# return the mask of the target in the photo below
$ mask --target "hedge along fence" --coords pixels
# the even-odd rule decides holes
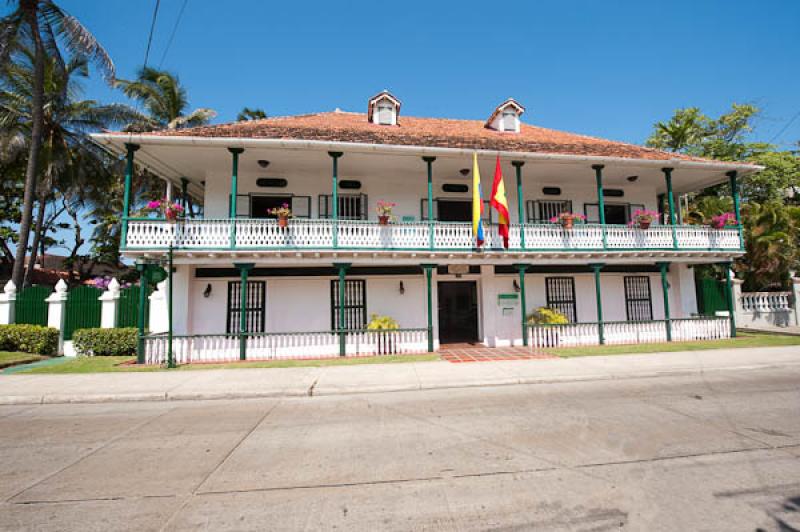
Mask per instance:
[[[71,340],[75,331],[80,329],[93,328],[99,327],[101,320],[102,304],[99,298],[102,294],[104,290],[89,286],[78,286],[69,291],[65,307],[65,313],[63,337],[65,341]]]
[[[48,356],[55,354],[58,348],[59,340],[59,332],[57,329],[38,325],[26,324],[12,324],[10,325],[0,325],[0,350],[9,351],[17,351]]]
[[[97,328],[81,329],[74,332],[73,339],[76,354],[84,356],[122,356],[127,355],[132,356],[136,354],[138,335],[137,328],[130,327],[128,328],[117,328],[109,329]]]
[[[15,316],[14,321],[18,324],[29,324],[43,326],[47,326],[48,320],[48,310],[49,306],[45,299],[52,293],[52,288],[45,286],[32,286],[24,289],[19,292],[15,303]]]

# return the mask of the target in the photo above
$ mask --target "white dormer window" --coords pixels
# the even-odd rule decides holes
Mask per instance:
[[[519,133],[521,126],[520,117],[525,111],[524,107],[517,103],[513,98],[509,98],[496,108],[486,123],[486,127],[497,131],[511,133]]]
[[[385,90],[380,93],[369,100],[368,107],[368,120],[374,124],[395,126],[398,122],[398,118],[401,102],[389,92]]]

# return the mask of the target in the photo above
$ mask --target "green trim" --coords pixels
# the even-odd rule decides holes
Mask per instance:
[[[246,360],[246,347],[247,325],[247,295],[248,273],[254,267],[254,263],[234,263],[234,265],[240,272],[240,317],[239,326],[240,360]]]
[[[137,262],[136,267],[140,274],[139,285],[139,301],[137,321],[138,330],[137,341],[137,364],[145,364],[145,356],[144,341],[146,326],[145,322],[148,286],[148,276],[147,274],[148,264],[141,262]]]
[[[432,251],[435,247],[434,230],[433,203],[433,185],[432,164],[436,159],[436,157],[424,156],[422,158],[427,167],[427,192],[428,214],[429,238],[429,247]]]
[[[433,320],[432,289],[432,270],[438,266],[435,264],[422,264],[421,267],[425,270],[426,284],[427,308],[427,325],[428,347],[428,352],[434,352]]]
[[[239,155],[244,152],[244,148],[228,148],[228,150],[232,155],[231,191],[229,198],[230,210],[229,215],[231,223],[230,240],[230,248],[235,250],[236,244],[236,225],[237,209],[238,187],[238,171]]]
[[[167,364],[168,369],[176,367],[173,350],[173,251],[171,246],[168,255],[168,341]]]
[[[351,265],[351,263],[336,263],[332,264],[338,269],[338,277],[339,283],[338,287],[339,295],[338,299],[339,303],[339,318],[338,322],[339,326],[339,353],[342,357],[346,356],[346,340],[345,317],[345,293],[346,271]]]
[[[333,223],[332,232],[332,242],[334,250],[338,248],[338,187],[338,159],[344,154],[341,152],[328,151],[328,155],[332,157],[332,208],[332,216],[331,218]]]
[[[595,175],[597,187],[598,207],[600,224],[602,228],[602,235],[603,249],[608,249],[605,210],[605,203],[602,178],[602,172],[604,165],[597,164],[599,165],[592,165],[592,167],[595,171]]]
[[[514,267],[518,268],[519,274],[520,296],[521,326],[523,342],[523,346],[528,346],[529,342],[528,333],[526,312],[527,312],[525,280],[525,273],[529,266],[526,264],[515,264]],[[499,295],[502,299],[503,294]]]
[[[524,161],[512,161],[511,164],[515,167],[517,190],[518,216],[518,220],[520,228],[520,248],[524,250],[526,248],[525,243],[525,239],[524,228],[526,224],[525,210],[525,206],[522,183],[522,166],[524,166]],[[527,345],[527,337],[525,337],[526,342],[525,345]]]
[[[732,280],[731,263],[722,263],[725,270],[726,284],[727,289],[726,292],[728,307],[731,333],[730,333],[732,338],[736,337],[735,303],[733,293],[733,284]]]
[[[672,168],[662,168],[665,178],[665,184],[666,184],[670,224],[672,232],[673,244],[673,249],[678,249],[676,226],[675,205],[672,184],[672,178],[671,174],[673,170]]]
[[[184,210],[184,217],[189,217],[190,214],[189,210],[188,199],[188,187],[189,179],[185,177],[180,177],[181,185],[181,205]]]
[[[604,325],[602,306],[600,271],[604,266],[604,264],[590,264],[590,266],[593,270],[595,283],[598,332],[599,341],[600,345],[605,344]]]
[[[669,283],[667,278],[667,274],[669,267],[669,263],[665,262],[659,262],[658,264],[660,271],[663,299],[664,313],[665,319],[666,337],[668,342],[672,342],[672,329],[669,300]]]
[[[123,246],[125,245],[127,236],[127,223],[129,219],[130,211],[130,200],[134,167],[134,155],[136,151],[140,149],[140,145],[127,143],[125,145],[127,151],[126,158],[126,164],[124,184],[123,210],[121,224],[121,234],[120,241]]]

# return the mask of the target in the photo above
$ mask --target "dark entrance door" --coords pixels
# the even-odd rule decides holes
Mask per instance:
[[[467,222],[472,220],[472,204],[470,201],[448,200],[439,199],[437,202],[438,208],[438,220],[448,222]]]
[[[605,207],[605,220],[607,224],[622,225],[627,224],[628,220],[627,206],[618,204],[607,204]]]
[[[478,340],[478,312],[476,283],[472,281],[450,281],[446,282],[438,282],[438,305],[439,337],[440,343],[474,342]]]

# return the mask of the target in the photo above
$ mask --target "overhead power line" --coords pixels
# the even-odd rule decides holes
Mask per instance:
[[[771,138],[769,142],[771,144],[775,140],[779,138],[794,122],[800,115],[800,111],[798,111],[784,126],[778,133]]]
[[[145,54],[143,68],[147,67],[147,65],[151,48],[156,22],[160,4],[160,0],[156,0],[156,2],[153,13],[149,35]]]
[[[176,34],[183,15],[188,2],[188,0],[184,0],[175,23],[167,44],[162,56],[159,65],[160,69],[164,62]]]

